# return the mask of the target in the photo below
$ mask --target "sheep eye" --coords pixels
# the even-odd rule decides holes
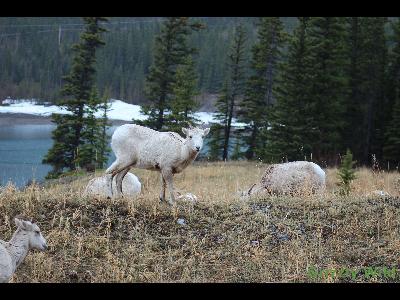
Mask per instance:
[[[39,231],[35,231],[35,232],[38,236],[40,233]]]
[[[192,136],[189,136],[190,139],[192,139]]]

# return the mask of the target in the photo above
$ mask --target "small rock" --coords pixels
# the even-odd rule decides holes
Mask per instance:
[[[78,274],[75,270],[70,270],[72,271],[68,272],[69,279],[72,281],[77,281],[79,279]]]
[[[253,204],[249,206],[254,210],[252,211],[256,211],[266,214],[268,213],[272,206],[273,205],[265,204]]]
[[[179,199],[180,199],[192,202],[196,202],[197,200],[197,196],[191,193],[187,193],[183,195],[180,195],[176,198]]]
[[[183,218],[179,218],[177,221],[178,224],[181,225],[185,225],[185,220]]]
[[[274,234],[277,232],[277,228],[274,224],[270,224],[268,227],[273,235]]]
[[[278,240],[279,239],[281,241],[287,241],[289,240],[289,236],[288,235],[284,233],[282,234],[278,233],[276,236]]]
[[[303,236],[306,232],[306,231],[305,227],[303,223],[301,223],[297,228],[300,232]]]
[[[260,244],[258,240],[254,240],[252,241],[251,242],[251,246],[257,247],[258,245],[259,247],[259,243]]]
[[[392,196],[388,193],[382,190],[376,190],[372,192],[371,191],[370,196],[377,196],[381,198],[384,198]]]

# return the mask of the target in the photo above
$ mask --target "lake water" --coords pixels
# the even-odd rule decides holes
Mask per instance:
[[[0,127],[0,185],[5,185],[10,181],[14,183],[17,187],[23,187],[34,178],[37,181],[42,181],[51,169],[51,166],[42,164],[42,160],[54,142],[51,138],[51,134],[55,127],[55,125],[4,125]],[[108,166],[116,159],[112,152],[108,162]],[[108,129],[110,136],[118,126],[113,126]],[[207,153],[207,147],[206,142],[200,154]]]
[[[4,125],[0,127],[0,185],[5,185],[10,181],[19,187],[23,187],[34,178],[37,181],[42,181],[51,169],[51,166],[42,164],[42,160],[54,142],[51,138],[51,134],[55,127],[54,125]],[[109,160],[109,166],[115,157],[111,154]],[[116,126],[109,128],[110,134],[115,130]]]

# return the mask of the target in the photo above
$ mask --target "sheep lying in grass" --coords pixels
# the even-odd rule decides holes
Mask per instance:
[[[112,198],[113,195],[117,193],[115,186],[116,181],[114,177],[114,183],[113,194],[112,194],[110,193],[109,184],[111,175],[104,175],[106,176],[97,177],[90,180],[87,185],[84,192],[84,196],[104,197],[104,198],[108,197]],[[124,195],[132,197],[138,196],[141,191],[141,184],[137,176],[129,172],[128,172],[124,178],[122,184]]]
[[[286,195],[296,195],[316,193],[321,193],[325,188],[325,172],[315,163],[304,161],[296,161],[287,163],[277,164],[270,165],[266,170],[259,183],[253,185],[243,196],[255,195],[265,193],[279,195],[281,194]]]
[[[170,192],[170,198],[169,203],[172,204],[175,200],[173,184],[173,175],[181,172],[192,162],[193,162],[201,150],[204,138],[209,132],[209,128],[205,129],[197,128],[183,128],[182,131],[186,136],[186,140],[175,132],[159,132],[142,126],[130,124],[126,124],[117,128],[112,137],[111,146],[116,156],[116,161],[106,170],[106,174],[112,174],[112,178],[116,176],[117,191],[122,195],[122,180],[131,167],[156,171],[161,172],[161,187],[160,200],[165,201],[165,190],[167,185]],[[110,180],[110,190],[112,194],[112,180]]]
[[[17,268],[22,262],[28,253],[30,249],[36,249],[42,251],[46,250],[47,248],[46,240],[42,235],[38,226],[34,223],[21,217],[16,217],[15,222],[17,229],[9,242],[7,242],[0,240],[0,283],[8,282]]]

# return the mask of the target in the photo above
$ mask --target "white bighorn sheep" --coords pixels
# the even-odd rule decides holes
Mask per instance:
[[[46,250],[47,248],[46,240],[42,235],[38,226],[34,223],[20,216],[14,219],[17,229],[9,242],[7,242],[0,240],[0,283],[8,282],[17,268],[22,262],[28,253],[30,249],[36,249],[42,251]]]
[[[116,161],[106,170],[106,174],[112,174],[110,182],[110,190],[112,194],[112,178],[116,176],[117,191],[122,195],[122,180],[131,167],[156,171],[161,172],[161,187],[160,200],[165,201],[165,190],[167,185],[170,192],[170,197],[169,204],[173,204],[175,200],[173,184],[173,175],[181,172],[192,162],[193,162],[201,150],[204,138],[209,132],[210,128],[204,129],[196,127],[182,128],[182,132],[186,135],[186,139],[173,132],[159,132],[142,126],[130,124],[126,124],[117,128],[112,136],[111,147],[116,156]]]
[[[112,198],[113,194],[110,194],[109,184],[111,175],[106,175],[94,178],[89,181],[85,189],[84,194],[85,196],[104,197],[104,198],[108,197]],[[128,172],[124,178],[122,183],[122,187],[124,191],[124,195],[134,197],[140,194],[141,190],[141,184],[137,176],[129,172]],[[115,187],[116,181],[114,177],[114,182],[113,193],[117,192]]]
[[[275,194],[284,194],[297,195],[305,193],[321,193],[325,188],[325,172],[315,163],[304,161],[294,161],[296,162],[291,162],[279,164],[271,164],[266,170],[259,183],[253,184],[247,192],[242,196],[248,196],[262,193]]]

